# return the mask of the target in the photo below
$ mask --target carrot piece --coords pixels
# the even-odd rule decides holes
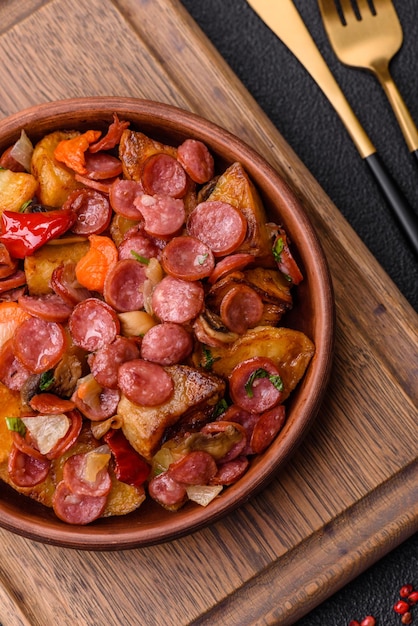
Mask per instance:
[[[15,302],[2,302],[0,305],[0,349],[13,335],[22,322],[32,316],[25,311]]]
[[[88,251],[77,263],[75,270],[77,281],[83,286],[92,291],[103,292],[105,279],[110,269],[118,261],[118,251],[112,239],[106,236],[92,235],[89,237],[90,247]]]
[[[54,151],[54,156],[58,161],[62,162],[68,167],[80,175],[84,175],[87,173],[85,156],[85,152],[88,150],[89,146],[97,141],[101,135],[101,131],[89,130],[84,133],[70,139],[66,139],[59,142]]]

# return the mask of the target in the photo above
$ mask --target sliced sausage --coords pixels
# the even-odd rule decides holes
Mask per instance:
[[[85,186],[92,189],[104,194],[109,195],[111,187],[115,180],[119,180],[114,178],[101,180],[96,180],[90,179],[86,177],[76,173],[74,177],[76,181],[81,183]]]
[[[254,255],[247,253],[236,253],[222,259],[217,263],[208,280],[209,284],[214,284],[214,283],[228,274],[235,271],[240,271],[255,260]]]
[[[6,277],[0,279],[0,293],[6,292],[26,284],[26,276],[24,270],[17,270]]]
[[[75,409],[65,414],[70,420],[70,426],[67,432],[46,455],[47,458],[52,460],[57,458],[69,450],[76,441],[81,431],[83,423],[82,417],[78,410]]]
[[[29,313],[44,320],[52,322],[66,322],[68,319],[72,311],[72,307],[65,303],[59,295],[55,294],[47,294],[39,296],[33,296],[25,295],[19,298],[18,302],[21,307]]]
[[[177,508],[183,504],[187,499],[187,494],[185,486],[172,478],[167,471],[152,478],[148,486],[149,493],[152,498],[161,505],[169,509],[172,508]]]
[[[63,327],[59,324],[55,322],[49,322],[37,317],[31,317],[24,321],[17,329],[14,336],[13,345],[13,349],[17,357],[27,369],[33,373],[41,373],[55,366],[61,359],[67,346],[67,339]]]
[[[280,402],[283,395],[282,388],[282,384],[279,371],[271,359],[264,357],[254,357],[240,363],[234,368],[229,377],[229,389],[232,401],[246,411],[254,413],[261,413],[268,410]]]
[[[177,153],[177,157],[184,169],[193,181],[199,184],[207,183],[214,175],[214,160],[206,145],[202,141],[191,139],[186,139],[178,148]]]
[[[76,265],[72,262],[67,262],[69,263],[62,264],[53,270],[50,282],[51,287],[57,295],[59,295],[64,302],[71,307],[88,298],[91,297],[91,292],[86,288],[81,286],[76,279],[75,270]]]
[[[182,199],[176,199],[166,195],[151,195],[146,194],[137,197],[134,203],[142,215],[145,221],[144,227],[146,232],[151,235],[156,237],[167,238],[174,236],[180,231],[185,221],[186,215],[184,203]]]
[[[108,228],[112,215],[112,210],[108,198],[103,194],[93,189],[78,189],[70,193],[66,201],[63,206],[63,209],[69,209],[73,210],[77,217],[75,222],[71,228],[72,232],[76,234],[85,236],[102,233]]]
[[[95,520],[101,516],[106,506],[107,499],[107,495],[101,496],[77,495],[71,492],[63,480],[57,486],[53,496],[53,509],[58,518],[67,523],[78,525],[85,525]]]
[[[137,232],[126,236],[122,241],[118,248],[119,258],[120,260],[127,259],[131,259],[139,257],[146,259],[156,258],[159,259],[161,255],[161,247],[156,244],[158,243],[144,232]]]
[[[20,390],[31,375],[31,373],[21,362],[16,356],[13,347],[13,338],[11,338],[5,342],[0,351],[0,381],[11,390],[16,391],[20,391]]]
[[[105,180],[119,176],[122,172],[122,163],[118,158],[104,152],[91,153],[91,151],[87,151],[85,154],[85,159],[86,177],[95,180]]]
[[[147,331],[142,339],[141,348],[141,355],[143,359],[157,363],[166,366],[180,363],[192,352],[193,346],[193,341],[189,332],[181,325],[170,322],[165,322],[154,326]]]
[[[240,456],[240,457],[219,465],[218,471],[214,478],[212,479],[211,484],[216,485],[225,485],[225,486],[233,484],[239,480],[247,470],[249,462],[246,456]]]
[[[176,462],[171,464],[168,471],[171,478],[180,483],[190,485],[206,485],[212,480],[217,472],[217,467],[213,458],[208,452],[195,450],[189,453]]]
[[[109,193],[109,201],[114,211],[121,216],[131,220],[142,220],[143,218],[139,209],[135,206],[134,202],[137,197],[142,196],[144,192],[142,184],[138,181],[121,179],[117,179],[111,186]]]
[[[245,447],[242,451],[242,455],[244,456],[252,453],[252,449],[250,446],[250,441],[255,425],[259,418],[259,415],[255,413],[251,413],[234,404],[233,404],[218,418],[221,420],[237,423],[243,426],[245,430],[247,442]]]
[[[203,309],[204,303],[204,289],[200,282],[195,282],[185,281],[169,276],[165,276],[157,285],[152,295],[152,308],[156,316],[162,321],[172,322],[180,324],[190,321],[199,315]]]
[[[225,256],[232,253],[241,245],[245,238],[247,227],[246,219],[242,213],[231,205],[225,202],[219,201],[206,201],[197,205],[188,218],[187,227],[188,234],[192,235],[207,244],[211,249],[215,257]]]
[[[165,247],[162,252],[161,258],[162,266],[167,273],[176,278],[193,281],[202,279],[208,276],[212,273],[214,266],[214,257],[210,248],[204,243],[195,237],[189,236],[179,236],[172,239]]]
[[[78,495],[87,496],[105,496],[109,493],[112,486],[110,475],[106,467],[101,469],[97,474],[95,480],[91,482],[85,478],[85,473],[88,453],[86,454],[76,454],[69,457],[63,467],[63,481],[71,492]]]
[[[95,379],[101,386],[113,389],[117,389],[118,381],[118,370],[120,365],[127,361],[138,359],[140,355],[140,351],[135,341],[124,337],[117,337],[113,342],[105,346],[96,352],[89,360],[90,369]]]
[[[118,385],[121,390],[129,400],[135,404],[145,406],[157,406],[167,401],[172,395],[174,391],[174,383],[172,378],[160,365],[140,359],[136,359],[125,363],[120,366],[118,373]]]
[[[220,315],[223,322],[228,329],[235,333],[242,334],[246,332],[248,328],[253,328],[259,323],[263,315],[264,309],[262,300],[258,293],[248,285],[240,284],[231,288],[221,301],[220,310]]]
[[[10,276],[15,273],[18,268],[18,260],[11,258],[11,257],[5,245],[0,242],[0,279],[6,278]]]
[[[118,389],[112,389],[104,387],[95,382],[91,374],[85,377],[78,385],[71,398],[81,413],[93,421],[102,421],[112,416],[116,413],[118,404],[120,399],[120,393]]]
[[[147,278],[146,273],[146,266],[136,260],[125,259],[117,262],[108,273],[105,281],[103,294],[106,302],[119,312],[124,312],[142,309],[144,305],[144,299],[143,286]]]
[[[254,454],[260,454],[270,445],[285,423],[285,408],[283,405],[279,405],[261,414],[255,425],[250,442],[250,446]]]
[[[149,157],[143,164],[141,174],[141,181],[146,193],[150,195],[160,194],[169,196],[173,198],[182,198],[185,194],[187,190],[188,184],[186,173],[180,162],[175,159],[174,157],[164,153],[158,153]]]
[[[47,459],[38,459],[23,452],[13,445],[9,454],[8,461],[8,473],[13,483],[19,487],[32,487],[41,483],[47,478],[50,468],[51,462]]]
[[[96,298],[88,298],[77,305],[74,309],[69,319],[69,330],[74,343],[78,346],[90,352],[93,352],[112,342],[120,332],[120,323],[116,313],[109,305]]]

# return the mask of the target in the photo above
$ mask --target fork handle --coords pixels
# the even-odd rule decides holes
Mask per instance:
[[[366,162],[373,174],[383,194],[396,217],[406,236],[416,256],[418,257],[418,216],[408,202],[376,152],[364,158]]]
[[[418,129],[404,100],[399,90],[390,73],[387,62],[376,64],[373,69],[391,105],[410,152],[415,152],[418,157]]]

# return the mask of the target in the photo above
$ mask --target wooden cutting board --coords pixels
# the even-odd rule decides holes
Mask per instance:
[[[329,261],[335,291],[337,319],[335,363],[330,385],[315,425],[285,470],[258,496],[216,524],[184,538],[158,546],[119,552],[82,552],[36,543],[1,529],[0,592],[0,621],[2,626],[129,625],[181,626],[187,624],[277,624],[290,625],[418,529],[417,407],[418,403],[417,316],[335,207],[177,0],[3,0],[0,7],[0,81],[2,88],[0,115],[5,116],[37,103],[74,96],[117,95],[159,100],[189,109],[227,128],[258,150],[291,185],[315,225]]]

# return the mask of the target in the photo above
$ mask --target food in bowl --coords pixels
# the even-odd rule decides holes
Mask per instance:
[[[130,513],[150,498],[169,511],[178,511],[190,500],[205,507],[244,476],[252,459],[266,451],[286,422],[286,400],[301,381],[316,349],[307,333],[280,325],[283,315],[292,309],[294,291],[303,280],[284,227],[268,220],[260,196],[241,163],[236,161],[216,171],[214,157],[203,141],[189,137],[176,145],[162,142],[116,113],[105,131],[94,128],[46,131],[34,144],[25,132],[2,154],[0,176],[0,382],[0,478],[17,491],[53,509],[59,519],[69,524],[86,525],[100,518]]]

